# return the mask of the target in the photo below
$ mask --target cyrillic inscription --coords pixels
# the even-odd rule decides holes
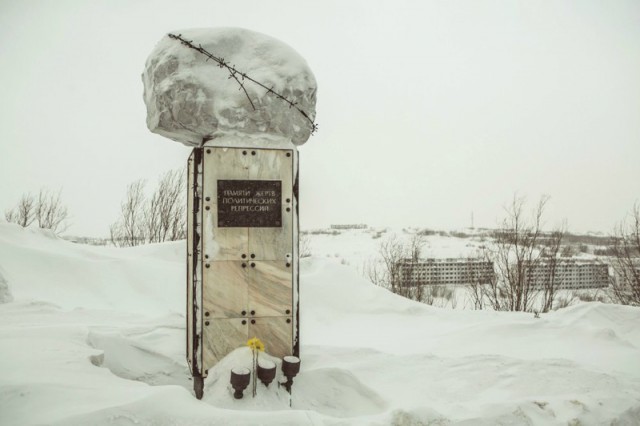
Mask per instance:
[[[217,184],[218,194],[218,227],[282,227],[282,200],[281,181],[251,180],[218,180]]]

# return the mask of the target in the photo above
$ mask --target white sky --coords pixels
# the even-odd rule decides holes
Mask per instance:
[[[154,184],[161,172],[184,165],[191,149],[147,131],[140,75],[147,56],[165,32],[193,27],[238,26],[268,34],[290,44],[307,60],[319,83],[317,117],[321,129],[301,150],[301,221],[304,229],[339,223],[445,228],[469,226],[472,210],[476,226],[494,226],[515,191],[533,202],[542,194],[551,195],[547,221],[551,227],[566,218],[572,231],[609,231],[640,198],[640,1],[564,1],[263,1],[12,1],[0,1],[0,211],[13,206],[23,192],[36,191],[42,186],[60,189],[72,215],[71,234],[102,236],[116,219],[128,182],[144,177]]]

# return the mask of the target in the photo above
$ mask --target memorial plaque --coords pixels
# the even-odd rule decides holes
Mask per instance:
[[[266,180],[217,180],[218,227],[252,227],[265,228],[282,226],[282,182]]]

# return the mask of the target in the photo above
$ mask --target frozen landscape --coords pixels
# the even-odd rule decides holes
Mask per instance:
[[[255,399],[247,389],[244,399],[234,400],[229,384],[229,369],[251,364],[249,349],[239,348],[217,365],[206,380],[203,401],[195,399],[185,358],[185,242],[175,242],[124,249],[80,245],[62,240],[46,231],[0,223],[0,367],[0,425],[204,425],[217,424],[240,425],[430,425],[636,425],[640,423],[640,308],[584,302],[534,318],[533,314],[441,309],[409,301],[367,282],[360,274],[361,262],[373,254],[378,240],[361,231],[311,236],[312,257],[301,260],[301,371],[294,381],[292,398],[274,382],[267,388],[260,384]],[[471,248],[455,238],[432,238],[427,248],[429,254],[458,255]]]

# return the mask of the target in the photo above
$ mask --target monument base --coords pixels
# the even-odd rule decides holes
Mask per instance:
[[[203,380],[211,367],[236,348],[246,345],[248,339],[256,337],[264,343],[266,352],[276,357],[299,356],[299,309],[298,296],[299,284],[298,239],[298,154],[295,146],[259,147],[220,146],[212,144],[194,149],[188,161],[187,309],[187,360],[194,379],[194,388],[201,398]]]

